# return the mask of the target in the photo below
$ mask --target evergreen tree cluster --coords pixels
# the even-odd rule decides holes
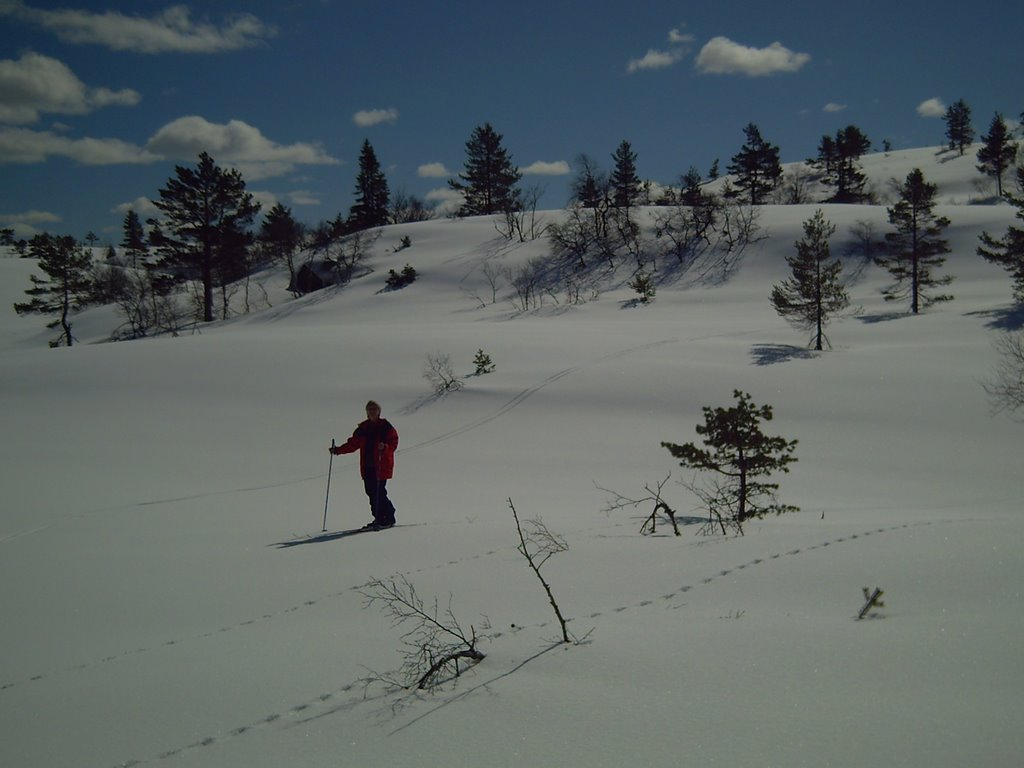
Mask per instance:
[[[220,289],[221,316],[228,317],[231,285],[265,262],[286,264],[295,287],[299,255],[324,257],[347,280],[373,238],[360,234],[385,225],[431,217],[422,203],[400,191],[393,196],[373,146],[365,139],[360,150],[353,205],[347,215],[306,228],[285,205],[275,203],[254,232],[254,220],[260,209],[238,171],[219,167],[205,151],[194,168],[177,166],[155,202],[163,218],[148,220],[148,234],[134,210],[124,215],[121,257],[110,250],[107,260],[139,272],[130,280],[108,269],[104,275],[75,261],[77,243],[67,238],[16,242],[13,231],[4,230],[2,241],[41,259],[54,272],[49,282],[33,277],[32,301],[19,304],[19,311],[60,312],[63,324],[88,299],[78,287],[62,292],[69,298],[55,304],[41,297],[49,290],[56,296],[63,279],[56,265],[66,261],[74,274],[90,274],[92,299],[135,291],[167,297],[174,281],[193,280],[200,286],[199,318],[206,323],[215,318],[215,292]],[[721,197],[705,192],[705,184],[718,177],[717,159],[706,176],[692,166],[676,186],[667,188],[655,201],[638,171],[638,155],[624,139],[611,156],[612,170],[606,174],[585,154],[577,158],[578,173],[571,183],[572,201],[567,222],[546,225],[557,253],[571,254],[585,270],[595,254],[613,267],[623,255],[636,259],[631,285],[644,303],[654,297],[657,281],[656,254],[651,255],[630,210],[653,202],[671,212],[656,216],[656,235],[669,243],[662,251],[687,269],[712,254],[704,274],[726,274],[747,245],[757,239],[756,207],[772,199],[806,203],[805,193],[789,189],[801,181],[783,180],[779,148],[766,140],[752,122],[743,129],[745,141],[727,167],[732,176]],[[895,283],[884,291],[887,299],[909,298],[912,313],[952,297],[933,290],[948,285],[952,277],[936,274],[950,248],[940,234],[950,221],[933,213],[936,190],[917,169],[899,188],[900,200],[887,211],[895,230],[886,236],[888,251],[875,261],[892,274]],[[814,348],[822,348],[828,318],[849,303],[840,284],[839,262],[830,260],[828,241],[834,230],[819,211],[805,226],[805,238],[796,244],[797,254],[788,260],[793,276],[772,290],[772,306],[795,326],[811,330]],[[463,196],[458,215],[523,215],[524,197],[518,186],[521,176],[499,133],[487,123],[474,129],[466,145],[465,170],[448,185]],[[859,162],[872,143],[858,127],[851,125],[821,139],[817,158],[810,162],[833,191],[828,202],[859,203],[871,200]],[[1004,190],[1003,179],[1016,161],[1018,147],[1003,117],[996,112],[977,152],[978,170],[996,180],[997,196],[1021,208],[1022,198]],[[1001,239],[984,232],[977,252],[1012,273],[1015,299],[1024,302],[1024,268],[1021,263],[1021,228],[1010,227]],[[963,155],[974,138],[970,108],[962,98],[945,111],[947,146]],[[407,285],[414,270],[389,273],[388,287]],[[1024,171],[1017,169],[1017,189],[1024,189]],[[69,326],[62,335],[62,343],[73,343]],[[94,247],[99,238],[90,232],[87,239]]]
[[[835,137],[823,136],[819,144],[817,159],[813,164],[823,172],[827,184],[836,190],[828,202],[841,203],[861,203],[869,200],[869,195],[865,192],[866,178],[859,166],[859,159],[871,148],[871,143],[867,136],[856,126],[850,125],[836,133]]]
[[[981,244],[977,249],[978,254],[990,262],[1001,267],[1009,273],[1013,282],[1012,294],[1015,302],[1024,305],[1024,227],[1009,225],[1005,234],[1001,238],[997,238],[984,231],[980,236]],[[1015,217],[1024,224],[1024,167],[1018,167],[1016,171],[1016,182],[1017,194],[1006,193],[1005,197],[1017,209]]]
[[[965,153],[966,147],[972,143],[974,138],[974,132],[971,122],[971,109],[962,98],[947,108],[944,119],[946,126],[946,134],[950,151],[956,148],[962,157]]]
[[[449,188],[463,195],[463,202],[459,210],[459,216],[491,215],[519,210],[520,194],[516,186],[522,175],[513,165],[511,156],[502,144],[504,138],[488,123],[474,129],[470,139],[466,143],[466,160],[464,172],[456,179],[449,179]]]
[[[757,126],[751,123],[744,130],[746,141],[739,152],[734,156],[727,170],[736,177],[736,187],[746,194],[748,203],[752,206],[762,204],[770,192],[777,186],[782,175],[779,148],[763,139]]]

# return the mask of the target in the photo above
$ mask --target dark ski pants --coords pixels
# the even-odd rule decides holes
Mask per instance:
[[[386,488],[387,480],[378,480],[375,475],[368,475],[364,480],[364,489],[368,497],[374,522],[383,525],[395,525],[395,508],[388,496]]]

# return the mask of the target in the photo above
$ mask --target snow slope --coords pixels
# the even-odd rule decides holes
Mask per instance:
[[[0,763],[4,766],[623,766],[1009,766],[1021,763],[1024,683],[1020,424],[991,414],[981,383],[996,362],[991,340],[1014,322],[1008,278],[974,254],[979,231],[1002,233],[1014,217],[1009,206],[976,205],[974,164],[921,150],[864,158],[877,189],[918,165],[938,183],[949,230],[953,301],[914,318],[879,297],[888,277],[869,265],[849,287],[862,313],[832,323],[833,350],[815,355],[767,303],[771,285],[786,277],[785,258],[816,206],[766,207],[760,221],[770,234],[724,285],[662,285],[651,307],[632,306],[632,290],[613,287],[590,302],[517,313],[503,284],[494,304],[482,264],[515,265],[546,253],[546,241],[506,244],[488,220],[438,221],[387,229],[375,247],[371,274],[339,290],[288,301],[187,337],[46,349],[44,319],[17,317],[10,308],[28,284],[29,262],[0,258],[0,482],[5,491],[0,520]],[[800,441],[780,496],[803,511],[751,524],[742,538],[639,533],[649,510],[606,512],[609,488],[629,496],[673,473],[665,494],[680,512],[699,514],[661,440],[690,442],[704,405],[730,405],[736,388],[775,408],[767,431]],[[370,579],[405,575],[426,600],[449,604],[465,624],[491,625],[485,661],[434,695],[397,694],[359,681],[399,666],[400,632],[355,590]],[[372,396],[402,434],[392,496],[402,526],[386,533],[321,539],[331,440],[347,437]],[[570,545],[543,568],[580,644],[562,645],[547,599],[517,550],[509,497],[523,518],[541,518]],[[332,534],[362,525],[368,518],[353,456],[334,458],[327,526]],[[822,206],[837,229],[832,252],[844,253],[858,220],[887,229],[884,207]],[[466,389],[437,399],[421,376],[427,353],[450,354]],[[107,310],[91,310],[76,326],[87,340],[101,340],[116,321]],[[382,293],[386,271],[409,262],[421,278],[403,291]],[[856,621],[863,586],[884,588],[886,605],[869,620]],[[487,376],[469,376],[477,349],[490,353],[498,369]],[[391,250],[407,234],[413,247]]]

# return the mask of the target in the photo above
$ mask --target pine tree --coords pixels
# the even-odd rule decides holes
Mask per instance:
[[[1001,114],[997,112],[994,116],[987,134],[982,137],[983,146],[978,150],[977,157],[979,163],[977,167],[979,171],[996,179],[998,197],[1004,197],[1002,178],[1007,169],[1011,167],[1016,157],[1017,145],[1011,139],[1009,130]]]
[[[749,394],[736,390],[733,394],[738,403],[730,408],[703,408],[705,423],[696,427],[696,432],[703,437],[704,449],[689,443],[682,445],[665,442],[661,443],[684,467],[715,473],[719,478],[709,491],[697,492],[710,507],[710,512],[742,532],[742,525],[748,519],[794,511],[795,507],[778,504],[774,495],[779,486],[759,479],[776,472],[789,472],[788,465],[797,460],[792,454],[798,441],[764,435],[759,424],[774,418],[771,406],[755,406]]]
[[[351,231],[358,231],[384,225],[389,222],[389,207],[390,195],[387,180],[369,140],[364,140],[360,154],[359,167],[355,190],[356,202],[351,208],[348,223]]]
[[[474,359],[475,371],[476,376],[492,373],[496,367],[491,357],[481,349],[479,349]]]
[[[576,176],[571,184],[571,192],[572,200],[579,203],[582,207],[595,209],[601,206],[608,197],[608,180],[606,174],[602,173],[595,162],[587,154],[580,154],[575,161],[579,169]]]
[[[487,215],[517,211],[520,207],[520,193],[516,185],[522,176],[512,162],[511,156],[502,145],[503,136],[497,133],[489,123],[475,129],[466,144],[466,159],[464,172],[459,175],[459,180],[449,179],[450,188],[463,194],[464,201],[459,211],[459,216]]]
[[[964,155],[966,146],[972,143],[974,138],[974,131],[971,125],[971,110],[962,98],[948,108],[945,114],[946,136],[949,142],[949,150],[958,149],[960,156]]]
[[[889,222],[896,227],[896,232],[886,233],[889,254],[875,259],[876,263],[889,271],[897,282],[882,292],[887,301],[910,297],[912,314],[917,314],[922,307],[926,308],[934,303],[951,300],[951,295],[929,295],[932,288],[947,285],[952,282],[952,276],[935,276],[932,272],[946,262],[943,255],[950,252],[948,242],[939,236],[950,223],[949,219],[934,215],[935,197],[938,186],[926,182],[920,169],[913,169],[899,189],[900,199],[894,206],[887,209]]]
[[[144,257],[147,253],[146,236],[140,217],[130,208],[125,217],[123,223],[123,238],[121,244],[130,258],[133,267],[137,267],[139,257]]]
[[[213,321],[213,290],[215,281],[219,276],[221,283],[237,271],[237,259],[248,245],[247,229],[261,207],[246,190],[244,181],[239,171],[220,169],[208,153],[203,152],[195,169],[176,166],[175,177],[168,180],[166,187],[159,190],[160,200],[154,202],[166,217],[161,246],[165,263],[199,269],[203,291],[203,322]]]
[[[627,285],[638,294],[638,299],[640,303],[645,304],[649,303],[656,294],[656,283],[653,274],[644,270],[638,270]]]
[[[797,254],[786,259],[792,271],[792,277],[772,289],[771,302],[776,311],[797,328],[813,331],[812,341],[819,352],[823,349],[824,329],[831,315],[841,311],[849,306],[850,300],[840,281],[842,263],[837,259],[831,262],[829,240],[836,230],[819,208],[812,218],[803,223],[805,237],[795,243]]]
[[[765,141],[762,137],[757,126],[751,123],[744,130],[746,141],[739,152],[734,156],[726,171],[736,176],[735,186],[748,194],[750,205],[759,205],[764,197],[776,187],[782,175],[779,148]]]
[[[837,203],[861,203],[869,196],[863,191],[867,181],[859,166],[859,159],[870,149],[871,143],[867,136],[856,126],[851,125],[838,131],[835,137],[823,136],[819,146],[819,152],[816,164],[825,173],[827,184],[835,187],[836,191],[829,201]]]
[[[706,201],[706,196],[703,190],[703,186],[704,182],[698,169],[693,166],[691,166],[681,179],[681,184],[680,201],[682,205],[694,207],[702,205]]]
[[[638,203],[642,192],[642,184],[637,172],[636,164],[637,156],[628,141],[623,140],[613,154],[613,168],[610,180],[610,185],[614,207],[627,211]]]
[[[983,244],[977,248],[977,253],[989,261],[1005,269],[1013,277],[1013,294],[1015,302],[1024,303],[1024,229],[1010,225],[1002,238],[997,239],[984,232],[979,236]],[[1019,192],[1016,196],[1008,192],[1004,196],[1017,208],[1016,217],[1024,223],[1024,167],[1018,166],[1016,170],[1016,181]]]
[[[71,314],[87,304],[93,286],[91,276],[92,257],[89,251],[78,243],[70,236],[54,236],[47,234],[38,234],[29,242],[28,257],[38,259],[38,267],[48,276],[48,280],[30,274],[33,287],[24,291],[32,299],[27,302],[14,304],[14,309],[19,314],[31,313],[58,314],[58,319],[49,324],[51,328],[60,325],[62,332],[52,346],[65,344],[69,347],[73,345]]]
[[[258,240],[274,260],[285,264],[289,270],[290,290],[294,290],[296,281],[295,256],[302,243],[303,227],[294,219],[291,209],[277,202],[266,215],[259,231]]]

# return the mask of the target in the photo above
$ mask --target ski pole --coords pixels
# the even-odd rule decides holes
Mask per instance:
[[[326,525],[328,510],[330,486],[332,472],[335,443],[334,439],[332,437],[327,485],[327,491],[325,501],[325,505],[323,523],[323,531],[326,532]]]

